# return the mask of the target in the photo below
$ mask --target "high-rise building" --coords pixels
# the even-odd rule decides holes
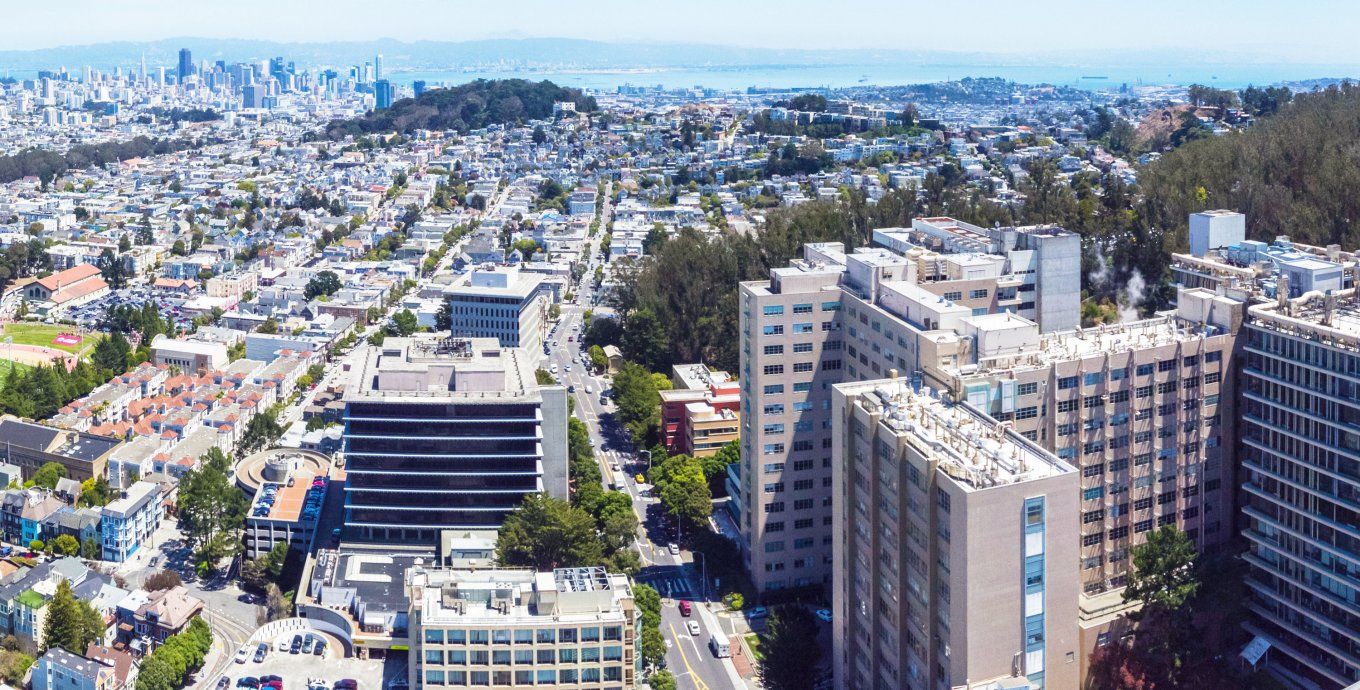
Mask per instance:
[[[262,84],[248,84],[242,87],[242,104],[244,108],[265,108],[268,94],[268,88]]]
[[[373,70],[375,80],[385,80],[385,75],[383,69],[383,57],[381,53],[377,53],[373,62],[374,72]]]
[[[1080,237],[1055,227],[981,228],[945,218],[916,219],[912,227],[875,230],[874,241],[883,246],[847,252],[840,243],[808,244],[802,259],[771,271],[771,280],[742,283],[740,290],[742,464],[738,479],[728,481],[731,511],[742,535],[743,556],[756,586],[762,590],[829,585],[831,576],[831,453],[830,386],[840,382],[881,378],[890,369],[911,373],[921,368],[919,340],[925,332],[960,329],[964,318],[1009,311],[1030,319],[1040,332],[1060,331],[1078,325],[1080,294]],[[772,521],[797,548],[767,553],[761,545]]]
[[[533,366],[522,350],[502,347],[496,340],[425,336],[409,338],[389,338],[380,346],[372,347],[346,390],[342,447],[346,460],[345,539],[414,545],[433,550],[442,531],[460,529],[495,529],[527,494],[544,493],[564,499],[567,495],[567,395],[563,386],[537,386]]]
[[[382,79],[375,82],[374,86],[375,102],[376,109],[390,108],[394,99],[394,87],[388,80]]]
[[[1007,688],[1012,690],[1079,687],[1077,618],[1079,475],[1077,470],[1003,424],[928,388],[919,390],[894,374],[890,379],[833,386],[833,495],[837,497],[834,513],[833,660],[835,687],[857,689]],[[764,550],[778,553],[790,542],[778,532],[765,541]]]
[[[194,68],[191,51],[186,48],[179,49],[178,60],[178,69],[177,73],[178,79],[181,84],[190,76],[194,73]]]
[[[1341,688],[1360,681],[1360,527],[1360,361],[1360,291],[1353,289],[1331,294],[1311,293],[1290,301],[1287,288],[1281,284],[1276,301],[1249,308],[1242,371],[1241,442],[1243,535],[1247,543],[1249,631],[1268,644],[1271,667],[1302,679],[1301,687]]]
[[[410,569],[406,587],[409,600],[410,644],[409,686],[414,689],[471,686],[487,686],[619,690],[635,687],[642,663],[637,646],[640,613],[635,604],[629,576],[606,573],[602,567],[562,568],[547,572],[517,569],[490,569],[468,570],[418,567]]]
[[[427,89],[427,82],[423,80],[415,80],[413,83],[413,88],[415,97],[418,97],[424,93]]]

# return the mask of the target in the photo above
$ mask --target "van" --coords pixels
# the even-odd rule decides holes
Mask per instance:
[[[690,603],[685,600],[680,600],[678,606],[679,610],[682,616],[686,617],[690,616],[692,611],[692,607]]]
[[[715,657],[720,658],[731,657],[730,643],[726,637],[714,634],[710,636],[709,646]]]

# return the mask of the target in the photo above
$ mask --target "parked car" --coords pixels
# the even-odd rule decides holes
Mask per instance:
[[[231,679],[227,676],[222,676],[219,680],[216,685],[216,690],[224,690],[231,686]]]
[[[240,687],[255,688],[259,687],[259,682],[257,678],[253,677],[242,677],[237,680],[236,686]]]
[[[832,622],[832,615],[830,609],[819,609],[815,611],[815,615],[821,620],[828,623]]]
[[[310,633],[304,639],[301,651],[304,654],[311,654],[316,640]]]
[[[276,681],[282,682],[282,678],[277,675],[264,675],[259,678],[259,681],[263,684],[270,683]]]
[[[337,680],[334,686],[335,690],[358,690],[358,684],[357,680],[349,678]]]
[[[758,606],[748,610],[747,615],[747,619],[760,619],[768,616],[768,610],[763,606]]]
[[[295,635],[292,639],[290,646],[290,654],[297,654],[301,649],[303,643],[303,639],[301,635]]]
[[[236,664],[243,664],[250,660],[252,652],[252,650],[248,647],[243,646],[237,653],[234,660]]]
[[[314,656],[323,656],[327,645],[326,641],[323,639],[319,639],[316,644],[314,648]]]
[[[670,543],[668,546],[668,551],[673,555],[679,555],[680,551],[679,546],[675,543]]]
[[[254,656],[254,661],[257,663],[263,662],[267,655],[269,648],[267,644],[262,642],[258,644]]]

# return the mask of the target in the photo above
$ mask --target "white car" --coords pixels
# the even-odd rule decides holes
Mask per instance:
[[[690,635],[695,636],[699,636],[701,631],[699,625],[695,620],[691,620],[687,622],[687,628]]]
[[[673,555],[679,555],[680,549],[678,545],[674,543],[669,543],[668,548],[669,552]]]
[[[238,664],[245,664],[251,657],[253,650],[247,646],[240,649],[235,656],[234,661]]]

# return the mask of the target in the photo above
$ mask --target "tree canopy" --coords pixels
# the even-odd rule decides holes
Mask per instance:
[[[573,102],[578,112],[594,112],[598,107],[594,98],[583,94],[577,89],[561,87],[548,80],[533,82],[521,79],[488,80],[480,79],[454,87],[428,90],[414,98],[399,99],[388,108],[378,109],[359,118],[330,122],[326,134],[332,139],[338,140],[348,135],[358,136],[366,133],[395,132],[405,134],[421,129],[441,131],[450,130],[465,132],[495,124],[514,123],[530,119],[546,119],[552,116],[554,102]]]
[[[517,509],[506,517],[499,531],[496,552],[498,563],[507,566],[531,567],[541,571],[562,567],[594,566],[602,563],[604,555],[602,545],[596,534],[595,518],[566,501],[543,494],[533,494],[526,497]]]

